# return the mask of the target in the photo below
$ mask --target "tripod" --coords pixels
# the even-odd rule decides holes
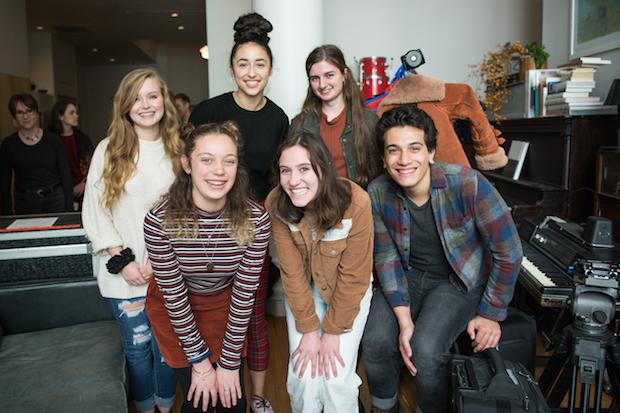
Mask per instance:
[[[610,381],[612,394],[614,402],[608,412],[620,412],[618,408],[620,383],[620,346],[612,332],[607,329],[607,325],[589,323],[577,316],[573,323],[565,327],[554,345],[554,352],[539,381],[540,388],[552,411],[566,411],[559,407],[565,395],[570,391],[568,412],[573,413],[576,409],[577,388],[578,378],[581,384],[581,394],[579,406],[582,413],[587,413],[589,409],[589,402],[592,388],[595,393],[595,413],[601,412],[601,403],[604,374],[606,367]]]

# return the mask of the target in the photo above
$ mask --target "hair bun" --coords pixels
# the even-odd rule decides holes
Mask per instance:
[[[269,43],[270,39],[268,35],[273,29],[273,27],[271,23],[261,15],[257,13],[249,13],[238,18],[233,27],[234,31],[235,31],[234,38],[235,43],[241,43],[250,41],[254,41],[266,45]]]
[[[196,128],[193,124],[188,122],[181,126],[180,135],[182,141],[184,142],[191,136],[193,132]]]

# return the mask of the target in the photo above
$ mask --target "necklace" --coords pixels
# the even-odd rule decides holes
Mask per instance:
[[[205,265],[207,272],[213,272],[215,269],[214,258],[217,247],[219,244],[220,238],[219,233],[214,242],[210,255],[208,255],[207,250],[207,245],[211,248],[211,240],[215,233],[219,232],[219,230],[223,228],[222,222],[218,222],[218,224],[214,230],[210,231],[207,235],[207,244],[201,237],[201,240],[207,261],[206,265]],[[219,215],[212,219],[219,220],[222,218],[224,211],[221,211]]]
[[[39,133],[39,130],[35,130],[33,134],[27,135],[20,130],[19,135],[23,140],[34,143],[38,142],[42,135],[42,134]]]

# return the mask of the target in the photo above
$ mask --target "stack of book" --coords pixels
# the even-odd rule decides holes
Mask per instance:
[[[544,115],[552,116],[557,115],[578,115],[601,114],[617,114],[617,106],[604,106],[599,96],[589,96],[596,85],[594,76],[597,68],[601,65],[609,64],[612,62],[596,57],[581,57],[559,66],[560,71],[560,78],[547,82],[547,94],[544,105],[545,106]]]

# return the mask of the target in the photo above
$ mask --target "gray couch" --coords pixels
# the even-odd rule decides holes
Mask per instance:
[[[125,363],[120,343],[119,333],[110,311],[100,296],[95,280],[91,278],[67,282],[52,282],[23,286],[0,286],[0,324],[3,330],[0,346],[0,410],[13,413],[56,412],[107,412],[112,413],[127,412]]]

